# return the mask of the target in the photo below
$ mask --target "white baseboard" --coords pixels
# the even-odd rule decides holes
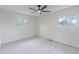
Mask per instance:
[[[31,37],[25,38],[14,41],[2,44],[1,43],[1,47],[4,45],[12,43],[19,41],[25,40],[28,39],[26,40],[37,37],[39,36],[33,36]]]
[[[50,40],[58,43],[61,44],[72,47],[73,48],[79,49],[78,47],[72,46],[61,42],[53,40],[53,39],[46,38],[41,36],[38,37],[45,39],[46,39],[50,41]]]

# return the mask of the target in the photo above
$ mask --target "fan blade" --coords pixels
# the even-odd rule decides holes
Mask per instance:
[[[50,11],[41,11],[44,12],[52,12]]]
[[[45,9],[47,6],[46,4],[42,9],[41,7],[41,10]]]
[[[37,11],[36,9],[30,8],[28,8],[32,10]]]

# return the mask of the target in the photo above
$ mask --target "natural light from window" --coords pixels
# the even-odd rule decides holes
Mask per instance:
[[[70,26],[78,24],[78,17],[75,15],[68,15],[60,17],[59,16],[58,22],[59,26]]]

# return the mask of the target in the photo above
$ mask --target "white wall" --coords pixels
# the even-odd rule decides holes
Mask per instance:
[[[8,10],[3,10],[1,15],[0,13],[0,15],[4,16],[3,17],[2,19],[3,25],[2,23],[3,27],[2,34],[3,32],[2,37],[1,43],[3,44],[14,41],[27,38],[36,36],[37,34],[37,32],[36,25],[37,27],[36,22],[37,19],[36,18],[31,16],[27,16],[23,14],[18,13],[9,11]],[[17,19],[23,19],[27,20],[27,21],[23,28],[20,28],[20,29],[16,27],[16,23],[15,23]],[[0,11],[1,11],[1,10],[0,9]]]
[[[76,28],[75,26],[69,27],[65,27],[63,28],[62,26],[62,28],[58,26],[58,22],[57,24],[58,20],[58,17],[69,14],[79,14],[79,7],[74,7],[70,8],[59,11],[47,16],[40,16],[39,18],[39,22],[40,26],[39,24],[40,28],[39,27],[40,30],[39,35],[42,37],[50,39],[63,43],[76,47],[78,47],[79,49],[79,26],[78,24]]]
[[[0,15],[0,46],[1,48],[1,44],[2,34],[2,15]],[[0,14],[2,14],[2,10],[1,9]]]
[[[2,28],[1,24],[2,26],[1,21],[1,15],[0,17],[0,49],[1,47],[1,35],[2,31],[1,33],[2,29]]]

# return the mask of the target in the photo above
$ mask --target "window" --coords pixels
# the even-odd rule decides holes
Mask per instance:
[[[76,25],[78,22],[78,17],[75,15],[68,15],[60,17],[59,18],[58,20],[59,26],[67,26]]]
[[[26,23],[26,20],[24,19],[17,19],[16,22],[16,27],[19,28],[23,28]]]

